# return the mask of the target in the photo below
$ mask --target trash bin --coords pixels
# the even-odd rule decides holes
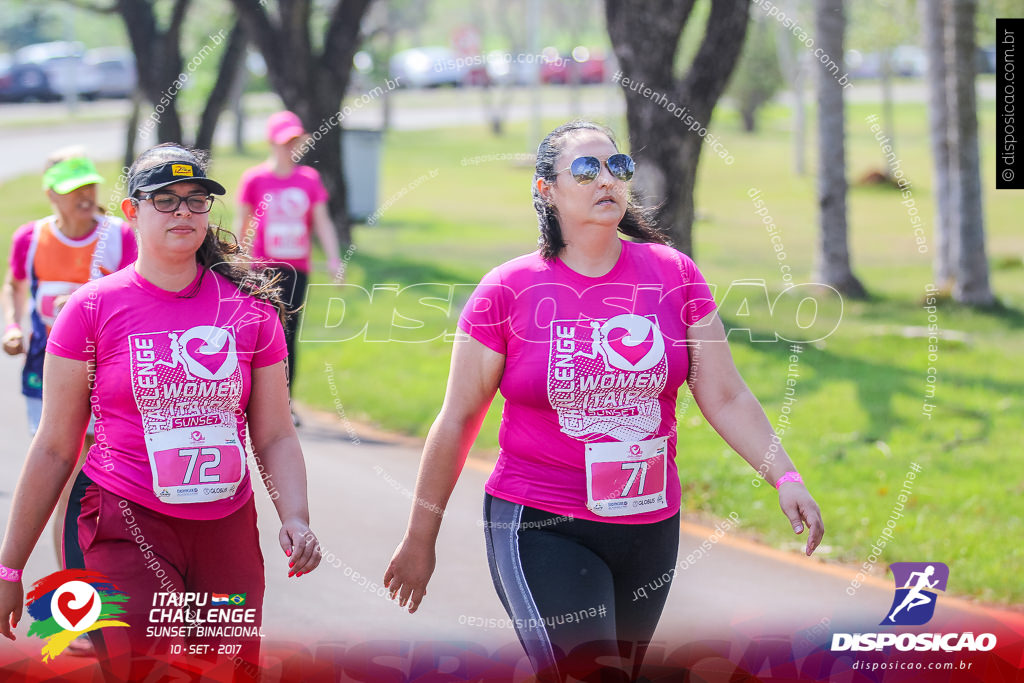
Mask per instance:
[[[382,138],[382,131],[369,129],[344,129],[342,133],[342,164],[347,196],[347,212],[350,219],[355,222],[364,222],[377,210],[379,181],[380,153]]]

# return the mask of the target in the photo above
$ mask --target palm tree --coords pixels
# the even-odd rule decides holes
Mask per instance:
[[[953,248],[954,234],[951,207],[952,187],[949,139],[947,135],[949,128],[949,112],[946,99],[945,24],[943,19],[942,0],[922,0],[919,4],[922,37],[928,65],[927,78],[929,118],[929,134],[932,151],[934,174],[934,194],[936,201],[936,215],[934,233],[933,277],[936,285],[941,291],[951,291],[954,275],[955,252]]]
[[[856,298],[866,298],[866,290],[851,270],[848,243],[846,196],[847,186],[845,163],[845,132],[843,87],[836,78],[842,67],[845,20],[842,0],[819,0],[815,5],[815,23],[819,46],[832,61],[831,65],[819,63],[816,86],[818,107],[819,166],[818,171],[818,199],[821,225],[815,269],[816,282],[834,287],[842,294]]]
[[[944,0],[943,9],[946,42],[947,100],[950,110],[949,120],[950,162],[953,190],[951,194],[951,209],[957,236],[956,275],[953,290],[954,299],[961,303],[978,306],[991,306],[995,300],[990,287],[985,241],[978,145],[975,85],[975,29],[974,18],[977,7],[976,0]]]

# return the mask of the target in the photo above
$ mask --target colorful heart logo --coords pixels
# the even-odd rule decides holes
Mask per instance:
[[[58,610],[73,627],[77,626],[90,612],[96,597],[94,593],[90,594],[86,604],[82,607],[76,608],[72,607],[70,603],[76,600],[76,594],[69,592],[58,595],[57,602]]]

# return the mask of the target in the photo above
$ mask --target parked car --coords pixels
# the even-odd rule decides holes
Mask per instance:
[[[390,58],[389,67],[391,78],[397,79],[401,87],[420,88],[446,85],[457,86],[463,84],[472,68],[468,58],[458,57],[450,48],[439,46],[430,46],[404,50],[396,53]]]
[[[15,62],[11,55],[0,55],[0,102],[46,101],[55,99],[59,99],[50,87],[46,73],[38,64],[22,64]]]
[[[130,98],[137,87],[137,74],[134,53],[127,48],[115,47],[103,47],[87,51],[84,56],[84,63],[98,74],[99,80],[96,96],[110,98]]]
[[[579,84],[593,84],[605,82],[606,66],[604,57],[600,55],[591,53],[589,49],[581,46],[574,49],[571,54],[563,54],[556,58],[546,60],[541,63],[540,78],[543,83],[552,84],[568,84],[575,78]]]
[[[45,72],[48,89],[44,99],[59,99],[73,94],[84,99],[95,99],[101,88],[101,76],[95,69],[84,61],[84,46],[79,42],[56,41],[31,45],[19,49],[14,56],[14,62],[18,64],[35,64]]]

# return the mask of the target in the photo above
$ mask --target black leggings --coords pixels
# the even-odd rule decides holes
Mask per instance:
[[[487,495],[484,504],[485,535],[490,570],[496,591],[541,681],[561,681],[568,673],[581,680],[620,681],[636,678],[664,606],[670,584],[658,578],[673,573],[679,538],[679,513],[658,523],[628,524],[572,519]],[[622,666],[616,669],[607,664],[621,658]],[[611,656],[599,663],[596,658]]]

